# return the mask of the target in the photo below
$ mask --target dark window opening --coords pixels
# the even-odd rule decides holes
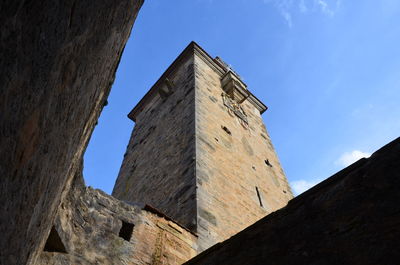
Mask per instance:
[[[221,126],[221,127],[227,134],[232,135],[231,131],[225,126]]]
[[[48,238],[45,244],[44,251],[48,252],[52,252],[67,253],[66,249],[57,231],[53,225]]]
[[[124,221],[122,221],[122,225],[119,233],[119,237],[120,237],[127,241],[131,241],[130,240],[132,236],[134,225],[130,223],[128,223]]]
[[[268,158],[266,161],[265,159],[265,164],[270,167],[272,167],[272,165],[269,161]]]
[[[259,191],[258,187],[254,187],[256,188],[257,198],[258,196],[260,206],[263,207],[263,205],[261,195]]]

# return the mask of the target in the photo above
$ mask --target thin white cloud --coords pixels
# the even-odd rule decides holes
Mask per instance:
[[[359,151],[360,150],[354,150],[352,151],[343,153],[336,162],[336,164],[341,166],[346,167],[352,164],[362,158],[368,158],[371,154],[371,153]]]
[[[266,4],[272,4],[279,12],[286,22],[289,27],[292,27],[293,24],[292,19],[292,13],[298,11],[303,14],[314,12],[320,12],[330,17],[333,17],[339,8],[341,4],[341,0],[262,0]]]
[[[286,22],[289,27],[292,27],[292,18],[291,11],[293,4],[294,0],[264,0],[262,1],[266,4],[272,4],[279,12]]]
[[[371,156],[371,153],[367,152],[363,152],[358,150],[354,150],[352,151],[343,153],[335,163],[337,165],[344,167],[346,167],[352,164],[362,158],[367,158]],[[290,182],[290,185],[295,195],[298,195],[302,193],[321,182],[323,179],[302,179]]]
[[[304,180],[304,179],[302,180],[292,181],[290,184],[293,191],[295,195],[298,195],[309,189],[322,181],[320,180]]]
[[[284,18],[286,22],[291,29],[292,25],[292,21],[291,14],[288,12],[283,10],[282,12],[281,10],[281,14]]]
[[[300,0],[299,3],[299,9],[301,13],[305,13],[308,12],[308,9],[306,5],[305,0]]]
[[[327,2],[324,0],[315,0],[315,4],[318,6],[322,13],[323,13],[329,16],[333,16],[334,15],[334,11],[329,7]]]

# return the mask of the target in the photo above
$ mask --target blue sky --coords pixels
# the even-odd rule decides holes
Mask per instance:
[[[86,184],[111,193],[134,123],[126,117],[129,112],[190,41],[194,40],[213,56],[219,56],[236,70],[247,84],[249,89],[269,107],[263,117],[285,172],[296,194],[331,175],[362,156],[366,156],[400,135],[400,1],[395,0],[175,0],[147,0],[142,7],[123,55],[108,102],[103,111],[85,154],[84,173]]]

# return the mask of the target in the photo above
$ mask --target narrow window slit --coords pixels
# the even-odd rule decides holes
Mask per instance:
[[[272,165],[269,161],[268,158],[266,161],[265,159],[265,164],[270,167],[272,167]]]
[[[127,241],[131,241],[130,240],[132,236],[134,225],[130,223],[128,223],[124,221],[122,221],[122,225],[120,230],[119,233],[119,237],[120,237]]]
[[[49,236],[45,244],[44,251],[49,252],[67,253],[66,249],[57,231],[54,226],[51,229]]]
[[[260,206],[263,207],[263,205],[261,195],[257,186],[255,187],[256,189],[256,191]]]
[[[232,135],[231,131],[225,126],[221,126],[221,127],[227,134]]]

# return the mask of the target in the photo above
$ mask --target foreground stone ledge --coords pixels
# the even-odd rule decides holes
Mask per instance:
[[[368,159],[362,159],[339,172],[313,188],[290,201],[287,206],[271,214],[229,239],[213,247],[186,263],[187,265],[204,264],[210,265],[217,264],[274,264],[398,264],[400,256],[400,194],[399,190],[400,182],[400,137],[393,141],[376,152]]]
[[[0,207],[0,264],[33,264],[44,244],[56,214],[56,210],[69,188],[69,184],[79,168],[82,156],[102,108],[105,104],[123,49],[130,34],[132,25],[144,0],[98,0],[94,1],[56,0],[25,1],[3,0],[0,4],[0,161],[0,199],[2,203]]]

